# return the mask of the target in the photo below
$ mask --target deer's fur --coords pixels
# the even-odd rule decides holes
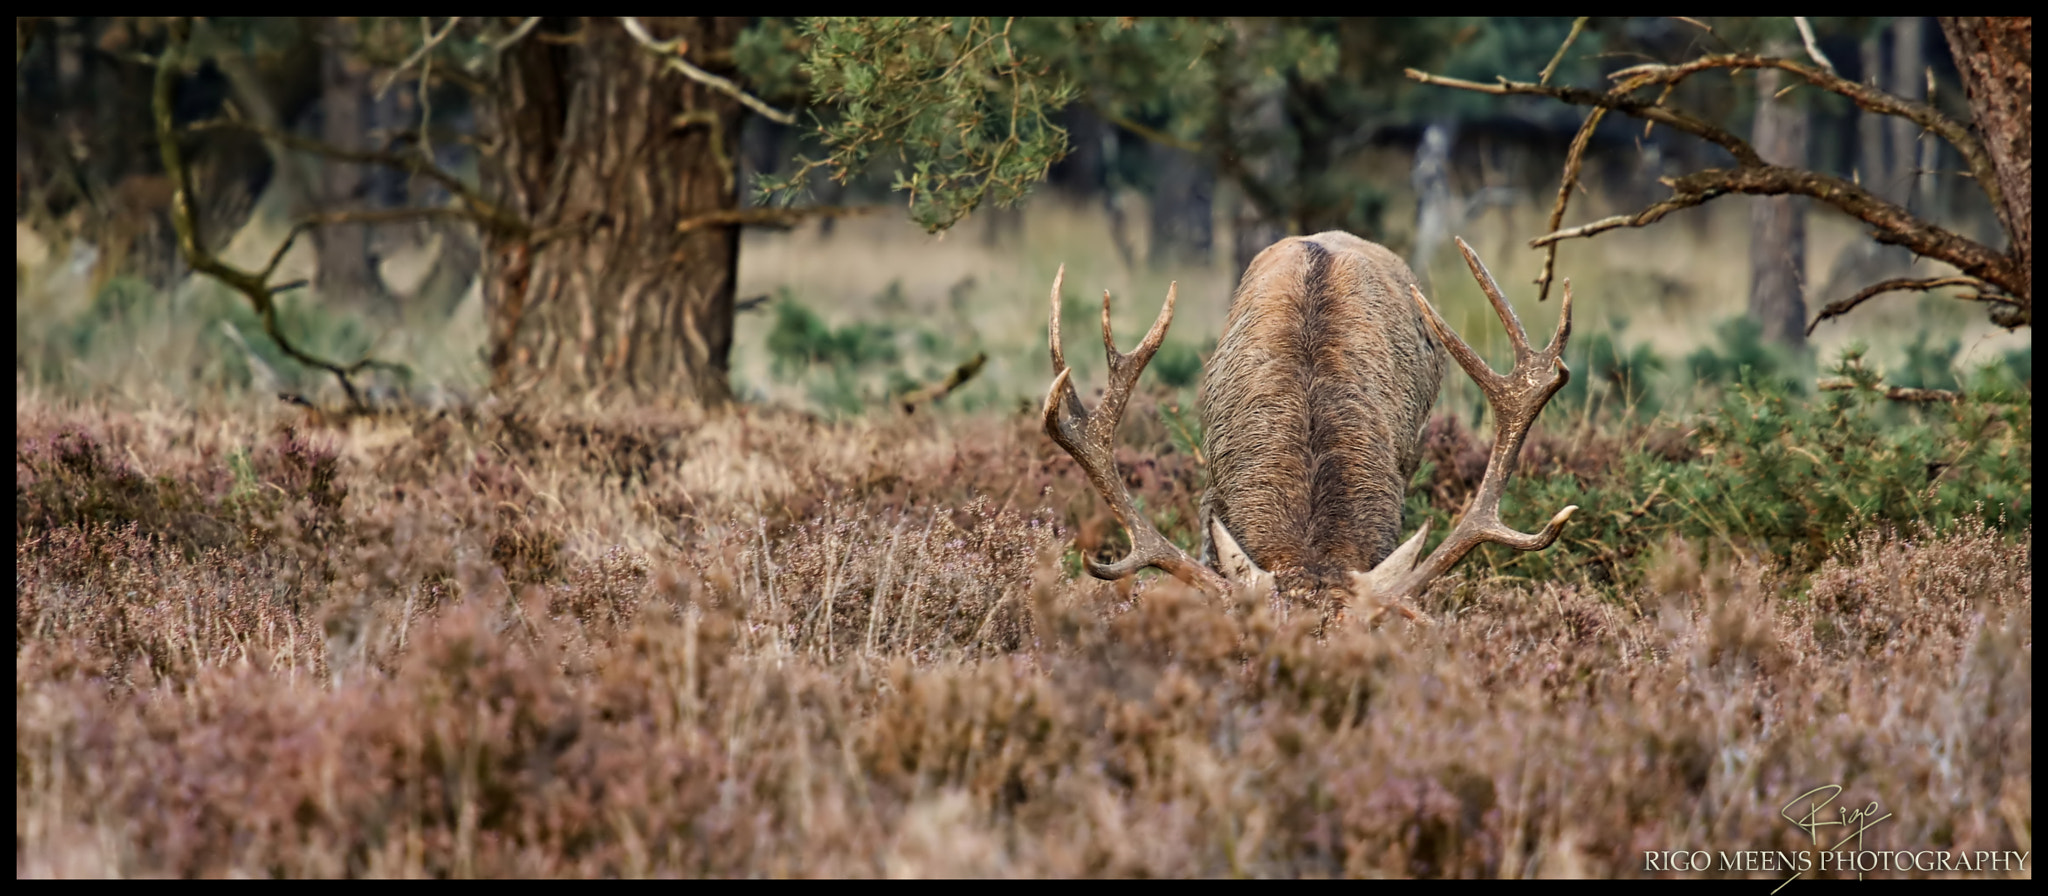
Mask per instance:
[[[1143,369],[1160,346],[1172,319],[1177,289],[1170,287],[1161,313],[1137,348],[1127,355],[1117,350],[1110,328],[1110,296],[1105,292],[1102,321],[1110,381],[1095,411],[1083,407],[1063,355],[1060,327],[1062,268],[1052,286],[1049,342],[1055,377],[1042,413],[1046,433],[1074,458],[1131,536],[1131,552],[1113,564],[1082,557],[1090,574],[1118,579],[1151,565],[1214,593],[1238,584],[1344,603],[1363,599],[1417,621],[1427,619],[1406,603],[1482,542],[1536,551],[1553,544],[1576,507],[1565,507],[1537,534],[1520,533],[1501,522],[1498,507],[1523,442],[1545,403],[1570,377],[1562,358],[1570,328],[1571,288],[1566,280],[1556,332],[1538,351],[1485,266],[1461,239],[1458,246],[1509,335],[1516,359],[1507,374],[1496,372],[1435,312],[1405,262],[1385,248],[1339,231],[1280,241],[1254,259],[1234,297],[1223,335],[1204,372],[1202,412],[1211,485],[1201,504],[1202,550],[1198,560],[1162,535],[1139,511],[1114,462],[1115,430]],[[1406,486],[1419,461],[1421,434],[1445,373],[1445,352],[1480,386],[1495,414],[1495,440],[1485,475],[1461,518],[1434,551],[1423,557],[1427,525],[1403,542],[1399,537]]]
[[[1212,523],[1223,525],[1257,566],[1275,574],[1284,588],[1321,590],[1344,583],[1348,572],[1373,569],[1398,544],[1406,487],[1419,462],[1419,438],[1445,374],[1445,357],[1409,293],[1417,279],[1400,257],[1384,247],[1340,231],[1283,240],[1260,253],[1249,266],[1231,304],[1223,335],[1205,368],[1201,411],[1211,484],[1202,502],[1203,563],[1217,565]]]

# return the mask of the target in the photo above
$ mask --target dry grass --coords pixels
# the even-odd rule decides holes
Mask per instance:
[[[928,235],[891,208],[834,223],[829,237],[816,222],[787,232],[749,231],[744,235],[738,295],[789,296],[838,326],[859,321],[894,326],[903,350],[901,362],[862,375],[862,385],[879,397],[889,372],[933,382],[981,350],[989,363],[952,403],[999,409],[1041,400],[1046,383],[1045,304],[1054,269],[1065,263],[1069,301],[1090,307],[1104,288],[1114,291],[1117,331],[1133,342],[1156,313],[1170,281],[1180,283],[1180,309],[1169,341],[1200,347],[1219,334],[1235,279],[1227,251],[1220,247],[1209,265],[1147,266],[1143,198],[1124,197],[1139,262],[1130,268],[1117,256],[1103,209],[1044,192],[1018,213],[1015,229],[991,233],[992,214],[976,215],[945,235]],[[169,399],[221,363],[217,309],[240,301],[215,284],[198,278],[109,322],[99,321],[87,277],[67,264],[67,248],[50,246],[17,223],[17,357],[49,350],[64,357],[61,372],[32,386],[116,395],[137,404]],[[1574,281],[1580,339],[1605,331],[1625,347],[1645,342],[1673,361],[1713,340],[1714,325],[1744,312],[1748,283],[1748,206],[1738,196],[1683,213],[1658,226],[1565,243],[1557,270]],[[1827,360],[1851,342],[1868,343],[1872,362],[1892,367],[1915,336],[1961,340],[1960,366],[1984,363],[2031,339],[1993,327],[1975,307],[1943,297],[1898,294],[1877,301],[1815,333],[1816,355]],[[371,354],[412,365],[421,382],[480,392],[484,328],[479,291],[474,289],[445,324],[376,325],[368,343]],[[1556,311],[1536,304],[1532,284],[1543,255],[1525,245],[1544,225],[1549,194],[1490,209],[1459,230],[1486,259],[1527,321],[1548,321]],[[1433,261],[1431,298],[1461,332],[1488,357],[1505,358],[1505,337],[1455,251],[1445,249]],[[774,315],[755,311],[739,317],[732,360],[736,389],[755,403],[812,406],[803,385],[773,372],[765,342]],[[1809,307],[1830,299],[1820,294],[1843,248],[1867,238],[1848,219],[1823,210],[1809,216]],[[1387,242],[1401,248],[1412,242],[1413,201],[1404,184],[1408,159],[1395,152],[1370,160],[1370,169],[1391,174]],[[275,215],[259,214],[222,252],[230,260],[259,266],[283,234]],[[423,246],[386,257],[384,275],[402,288],[420,277],[434,248]],[[287,315],[347,313],[345,300],[298,290],[287,299]],[[1575,204],[1572,223],[1623,210],[1614,199],[1597,192]],[[303,243],[285,258],[278,279],[312,277],[315,257]],[[51,349],[79,321],[98,335],[82,345]],[[1086,383],[1100,361],[1085,351],[1072,358]],[[1229,246],[1228,219],[1218,205],[1216,245]],[[1462,379],[1452,378],[1453,402],[1473,399]],[[327,388],[329,402],[340,400],[332,385],[311,377],[306,389]]]
[[[1538,583],[1471,582],[1436,593],[1437,627],[1367,630],[1255,599],[1211,602],[1169,581],[1116,586],[1070,575],[1072,527],[1099,528],[1096,499],[1026,415],[832,423],[756,408],[718,419],[649,407],[544,412],[486,405],[470,416],[384,420],[334,432],[202,403],[74,404],[17,384],[17,876],[1641,876],[1645,850],[1804,850],[1812,843],[1778,811],[1813,786],[1843,784],[1842,804],[1878,801],[1892,814],[1864,843],[1869,849],[2031,850],[2031,548],[1983,530],[1866,534],[1805,582],[1679,541],[1667,546],[1645,589],[1610,594]],[[1147,507],[1186,514],[1194,501],[1183,463],[1160,456],[1136,477]]]

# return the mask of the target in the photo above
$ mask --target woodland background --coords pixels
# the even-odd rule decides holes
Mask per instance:
[[[17,871],[19,876],[1639,876],[1644,849],[1815,849],[1778,809],[1820,783],[1894,812],[1869,849],[2031,849],[2031,21],[1961,19],[430,19],[17,18]],[[1681,198],[1700,178],[1756,175],[1695,122],[1823,183],[1837,197],[1740,195],[1717,181],[1667,217],[1554,244],[1577,305],[1571,381],[1540,421],[1503,508],[1511,526],[1570,502],[1583,510],[1547,552],[1478,551],[1422,602],[1439,624],[1368,629],[1283,603],[1209,599],[1167,578],[1104,584],[1079,573],[1079,550],[1118,554],[1123,533],[1040,426],[1051,272],[1066,264],[1065,331],[1090,331],[1105,287],[1128,343],[1177,281],[1181,308],[1123,428],[1125,474],[1161,531],[1188,546],[1205,473],[1194,391],[1244,264],[1280,236],[1344,228],[1401,252],[1458,331],[1498,362],[1503,334],[1448,240],[1470,241],[1534,328],[1555,318],[1538,237]],[[1440,396],[1403,530],[1460,514],[1485,466],[1485,402],[1461,374]],[[1630,66],[1725,61],[1623,94]],[[1104,365],[1068,336],[1084,395]],[[1498,74],[1533,89],[1494,97],[1443,79],[1493,84]],[[1878,114],[1852,85],[1879,90],[1911,114]],[[1838,182],[1877,203],[1843,215]],[[1750,53],[1804,68],[1724,62]]]

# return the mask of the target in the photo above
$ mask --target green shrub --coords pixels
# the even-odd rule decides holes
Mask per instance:
[[[1195,384],[1202,370],[1204,361],[1202,353],[1192,346],[1182,343],[1169,341],[1162,344],[1149,366],[1165,384],[1175,389],[1183,389],[1191,387]]]
[[[1577,338],[1567,345],[1566,362],[1574,374],[1553,400],[1553,406],[1576,408],[1591,402],[1597,394],[1602,409],[1614,412],[1629,407],[1644,417],[1654,417],[1663,407],[1662,390],[1652,388],[1666,367],[1665,360],[1646,342],[1624,350],[1608,332],[1596,332]]]
[[[1695,380],[1703,384],[1725,385],[1737,382],[1746,376],[1759,380],[1775,380],[1785,391],[1804,392],[1800,359],[1787,356],[1784,351],[1763,341],[1760,325],[1747,316],[1737,316],[1715,326],[1719,348],[1704,346],[1687,357],[1687,365]]]
[[[1782,556],[1819,562],[1831,544],[1872,523],[1928,523],[1941,531],[1961,517],[1975,517],[2004,529],[2028,524],[2031,513],[2031,400],[1990,367],[1971,378],[1969,401],[1903,408],[1867,388],[1830,392],[1803,404],[1771,385],[1738,387],[1702,425],[1699,438],[1716,453],[1679,484],[1689,526],[1696,532],[1765,543]],[[1858,356],[1851,354],[1836,365],[1836,374],[1859,377]],[[1860,374],[1865,387],[1875,382],[1868,374]]]
[[[834,329],[808,308],[785,294],[776,305],[776,319],[767,338],[767,346],[778,374],[800,372],[814,364],[838,367],[857,368],[879,362],[892,362],[898,358],[894,330],[888,326],[858,323]]]
[[[1990,364],[1963,379],[1964,401],[1907,406],[1869,388],[1825,392],[1811,399],[1794,394],[1781,379],[1749,375],[1724,391],[1718,404],[1697,418],[1682,445],[1649,427],[1618,440],[1594,433],[1567,444],[1538,432],[1525,450],[1522,472],[1508,483],[1502,517],[1528,532],[1568,503],[1581,506],[1556,547],[1526,554],[1488,545],[1470,561],[1496,574],[1541,578],[1575,574],[1596,581],[1640,582],[1653,548],[1672,534],[1718,541],[1751,553],[1759,551],[1795,569],[1810,569],[1855,532],[1879,524],[1910,531],[1923,524],[1941,532],[1968,518],[2009,534],[2031,526],[2031,394],[2004,364]],[[1451,459],[1483,448],[1470,434],[1445,437],[1465,444],[1433,447],[1410,488],[1408,526],[1430,519],[1436,542],[1474,489],[1483,463],[1455,464]],[[1877,380],[1852,352],[1838,362],[1833,372],[1872,387]]]
[[[1955,359],[1961,348],[1961,340],[1952,338],[1943,346],[1929,346],[1929,333],[1923,330],[1916,334],[1913,342],[1905,346],[1905,361],[1899,368],[1889,372],[1886,377],[1887,384],[1907,387],[1951,390],[1957,388],[1958,383],[1954,367]]]

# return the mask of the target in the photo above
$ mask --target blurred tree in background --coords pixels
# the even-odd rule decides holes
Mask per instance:
[[[945,228],[989,200],[1013,204],[1071,147],[1055,111],[1077,97],[1105,122],[1201,159],[1256,215],[1236,230],[1238,263],[1280,235],[1340,228],[1381,240],[1383,203],[1350,160],[1357,150],[1402,121],[1417,130],[1418,256],[1470,208],[1450,209],[1439,168],[1450,153],[1447,120],[1465,106],[1453,99],[1425,112],[1390,75],[1394,68],[1433,64],[1452,75],[1417,78],[1505,97],[1552,97],[1592,108],[1565,178],[1574,182],[1610,108],[1649,121],[1638,147],[1658,122],[1736,153],[1744,175],[1695,174],[1712,181],[1638,216],[1636,227],[1724,192],[1756,193],[1751,309],[1769,340],[1797,348],[1804,343],[1804,201],[1821,199],[1876,226],[1879,239],[1958,266],[2000,324],[2011,327],[2030,322],[2030,217],[2030,130],[2017,112],[2031,109],[2030,24],[1985,26],[1970,59],[1992,60],[1986,76],[1960,70],[1982,140],[1937,106],[1839,76],[1811,24],[1771,19],[1481,20],[1202,19],[818,19],[803,23],[814,99],[830,113],[819,125],[826,151],[768,187],[788,189],[821,167],[840,183],[892,150],[905,165],[894,185],[910,193],[913,217],[931,229]],[[2012,247],[2003,253],[1939,223],[1940,160],[1959,157],[1990,200]],[[1889,117],[1883,161],[1833,151],[1827,163],[1813,163],[1812,106],[1822,103]],[[1893,61],[1931,85],[1940,81],[1918,20],[1895,28]],[[1832,130],[1838,146],[1872,153],[1874,128],[1843,113]],[[1729,91],[1688,76],[1711,69],[1761,72],[1754,89]],[[1830,20],[1837,55],[1849,56],[1845,36],[1869,43],[1870,21]],[[1503,78],[1540,69],[1539,83],[1500,87],[1456,74],[1481,69]],[[1182,195],[1153,197],[1168,206],[1196,193],[1163,164],[1159,184]],[[1952,277],[1880,282],[1887,291],[1965,285]],[[1606,98],[1566,83],[1622,79]],[[1823,308],[1823,319],[1871,297],[1861,292]],[[1862,169],[1884,170],[1883,185],[1861,189]],[[1820,87],[1793,97],[1788,72]],[[1904,88],[1907,76],[1868,73],[1869,79]],[[1971,25],[1943,21],[1952,45]],[[1857,50],[1858,61],[1882,61],[1884,53]],[[1549,229],[1560,228],[1566,188]],[[1555,44],[1530,38],[1562,32]]]
[[[193,264],[178,247],[171,197],[182,178],[166,168],[150,126],[158,61],[173,62],[167,113],[186,171],[197,251],[218,254],[264,194],[316,251],[318,272],[306,286],[320,303],[361,310],[381,327],[432,325],[477,285],[490,331],[485,353],[496,387],[646,390],[725,402],[741,226],[779,226],[897,197],[927,229],[1016,204],[1042,181],[1103,206],[1125,261],[1138,261],[1127,227],[1148,227],[1149,263],[1172,267],[1227,250],[1237,266],[1282,235],[1339,228],[1394,245],[1425,275],[1433,251],[1487,206],[1558,193],[1558,173],[1584,124],[1575,180],[1595,179],[1627,205],[1657,203],[1660,179],[1725,163],[1723,149],[1667,122],[1646,127],[1621,113],[1595,120],[1541,92],[1489,96],[1414,83],[1404,68],[1489,85],[1498,77],[1600,93],[1621,70],[1763,49],[1868,86],[1950,121],[1974,122],[1983,159],[1921,117],[1893,115],[1785,69],[1664,80],[1635,98],[1753,141],[1764,159],[1840,180],[1957,238],[2010,244],[1969,275],[2003,324],[2030,323],[2031,20],[1814,18],[1810,42],[1785,18],[734,18],[610,19],[572,17],[201,19],[17,18],[17,218],[105,279],[120,271],[167,289]],[[1802,309],[1883,282],[1936,283],[1883,241],[1846,252],[1828,276],[1806,284],[1794,227],[1812,196],[1757,196],[1755,315],[1767,338],[1796,343]],[[1390,201],[1384,149],[1412,159],[1414,223],[1388,221]],[[428,273],[409,285],[385,281],[390,248],[434,245]],[[254,308],[295,287],[245,271]],[[1797,157],[1779,138],[1805,135]]]

